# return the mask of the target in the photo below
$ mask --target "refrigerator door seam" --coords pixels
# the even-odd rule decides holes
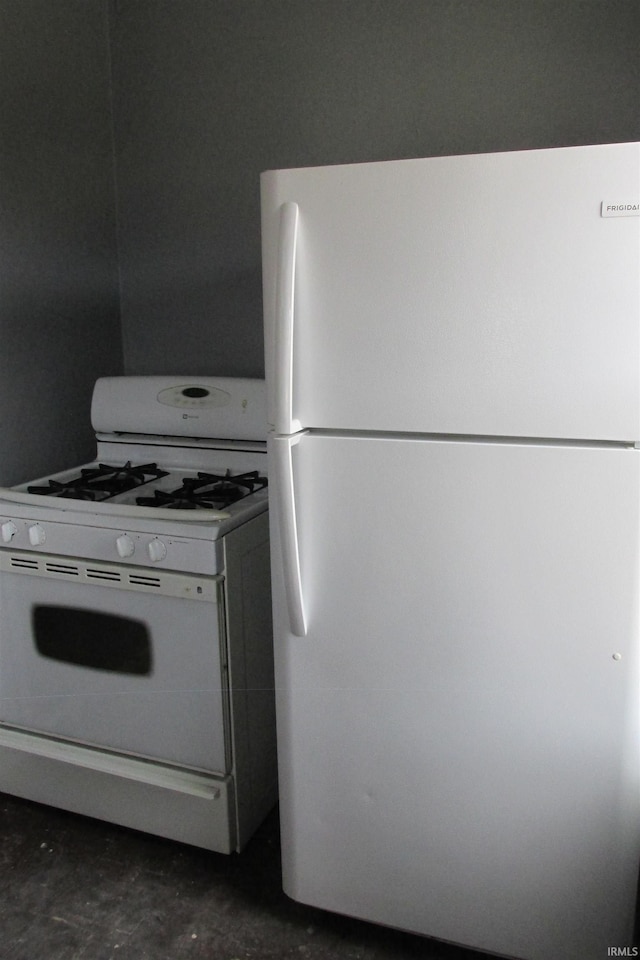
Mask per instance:
[[[310,435],[322,437],[350,438],[348,437],[416,441],[424,441],[454,443],[476,443],[533,446],[555,446],[583,448],[622,449],[640,449],[640,441],[546,437],[526,437],[501,435],[453,434],[442,433],[418,432],[335,429],[323,428],[306,428],[304,432]]]

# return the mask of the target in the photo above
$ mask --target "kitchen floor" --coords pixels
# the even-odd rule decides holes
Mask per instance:
[[[128,960],[322,960],[487,960],[487,955],[304,907],[289,900],[281,890],[277,815],[274,811],[240,855],[216,854],[0,794],[0,957],[4,960]]]

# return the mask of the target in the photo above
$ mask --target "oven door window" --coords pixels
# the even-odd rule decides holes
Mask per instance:
[[[222,585],[210,592],[213,599],[191,599],[84,582],[60,581],[49,577],[2,571],[0,581],[0,722],[19,728],[178,765],[222,773],[229,772],[228,689],[222,609]]]
[[[152,672],[152,643],[148,626],[143,622],[115,614],[64,606],[38,605],[32,608],[32,627],[35,646],[40,655],[51,659],[92,669],[137,676],[149,676]]]

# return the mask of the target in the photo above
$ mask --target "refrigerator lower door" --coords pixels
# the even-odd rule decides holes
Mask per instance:
[[[525,960],[602,960],[608,947],[631,944],[640,843],[638,692],[638,608],[639,454],[630,448],[461,442],[307,434],[292,446],[293,485],[306,636],[291,632],[280,553],[278,497],[272,510],[281,805],[285,891],[297,900],[338,912]]]

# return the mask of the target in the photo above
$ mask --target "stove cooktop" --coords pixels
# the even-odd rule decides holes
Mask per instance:
[[[229,470],[212,472],[198,471],[183,475],[178,471],[164,470],[155,463],[135,464],[128,462],[116,465],[101,463],[82,468],[78,472],[54,476],[42,482],[26,485],[26,491],[34,495],[97,502],[107,501],[132,504],[152,508],[166,508],[178,510],[223,509],[267,486],[267,478],[255,470],[236,472]]]

